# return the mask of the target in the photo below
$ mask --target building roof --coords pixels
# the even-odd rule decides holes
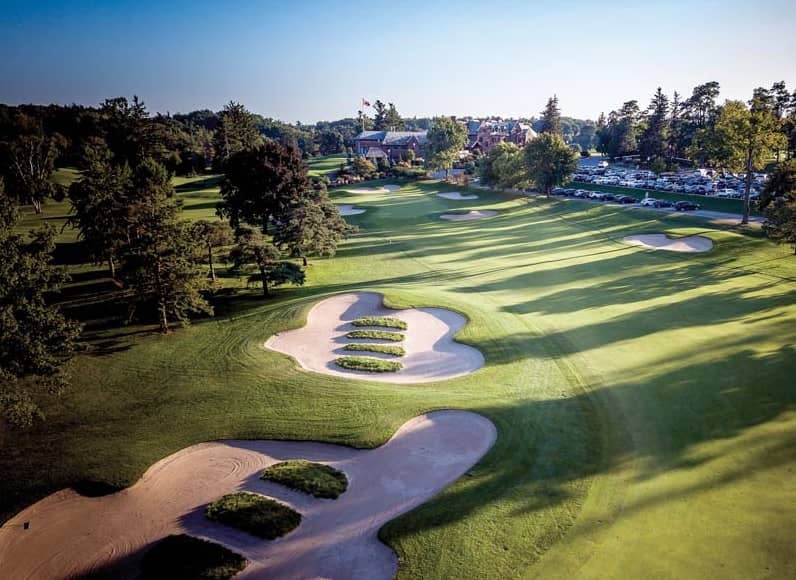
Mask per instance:
[[[365,153],[364,158],[388,158],[387,154],[379,147],[369,147]]]
[[[357,140],[374,140],[378,141],[383,145],[391,145],[398,146],[408,144],[414,137],[422,146],[426,141],[427,135],[427,131],[363,131],[354,138]]]

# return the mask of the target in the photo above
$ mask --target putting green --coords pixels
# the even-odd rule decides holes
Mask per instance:
[[[77,359],[74,389],[47,410],[49,424],[25,435],[2,433],[0,497],[4,509],[19,508],[46,493],[84,478],[128,486],[153,462],[195,442],[223,438],[299,438],[367,446],[379,445],[408,418],[432,409],[464,408],[486,415],[500,431],[495,446],[471,472],[432,501],[387,525],[380,534],[400,556],[399,577],[742,578],[789,576],[794,568],[796,433],[796,305],[796,261],[787,247],[776,247],[764,239],[709,227],[689,216],[667,217],[586,203],[519,199],[483,191],[467,209],[495,209],[497,217],[466,223],[448,223],[436,217],[461,205],[436,196],[448,187],[424,181],[389,194],[368,196],[368,212],[356,218],[361,232],[342,247],[334,260],[314,260],[305,288],[277,290],[274,300],[247,299],[224,305],[220,316],[165,337],[116,330],[94,336],[103,349]],[[361,290],[383,292],[392,306],[438,306],[462,312],[471,319],[457,338],[479,348],[487,363],[477,374],[413,387],[303,373],[289,357],[260,348],[271,333],[303,326],[303,318],[319,297]],[[625,236],[645,233],[707,236],[716,244],[709,254],[652,253],[620,242]],[[207,212],[190,191],[189,216]],[[356,203],[362,196],[333,193],[335,203]]]

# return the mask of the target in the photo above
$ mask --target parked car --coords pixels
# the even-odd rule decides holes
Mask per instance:
[[[668,200],[662,199],[661,200],[657,200],[657,202],[655,206],[656,207],[660,208],[673,207],[674,203]]]
[[[625,195],[620,195],[615,198],[615,201],[621,204],[633,204],[638,203],[638,199],[634,197]]]
[[[643,207],[658,207],[659,200],[652,198],[648,197],[641,200],[640,205]]]
[[[696,203],[689,201],[679,201],[674,204],[674,209],[677,211],[691,211],[700,209],[700,205]]]
[[[598,192],[594,191],[590,193],[589,192],[588,198],[589,198],[596,201],[601,201],[605,199],[605,194]]]

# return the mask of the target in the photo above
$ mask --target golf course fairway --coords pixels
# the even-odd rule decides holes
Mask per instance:
[[[186,447],[217,439],[280,439],[327,442],[362,448],[380,446],[410,418],[442,408],[469,410],[487,417],[497,428],[496,444],[467,474],[426,503],[386,524],[379,535],[398,554],[398,578],[679,578],[787,578],[796,576],[796,469],[796,261],[789,247],[774,245],[757,232],[724,230],[687,216],[668,216],[595,204],[519,197],[478,190],[478,200],[465,203],[437,196],[440,192],[468,190],[431,181],[404,184],[399,191],[369,194],[366,213],[346,218],[361,229],[330,259],[310,259],[305,287],[277,289],[271,299],[261,299],[256,289],[216,306],[216,315],[163,337],[142,326],[89,331],[87,350],[75,360],[71,390],[45,408],[48,423],[25,432],[0,432],[0,509],[5,519],[53,491],[87,482],[117,488],[132,485],[153,463]],[[411,385],[349,379],[304,371],[291,357],[261,347],[272,334],[303,327],[307,313],[321,299],[348,292],[379,292],[391,308],[445,307],[469,319],[455,338],[480,350],[486,364],[474,373],[449,380]],[[714,242],[710,253],[655,252],[621,242],[625,237],[645,234],[700,235]],[[212,218],[218,183],[203,178],[179,182],[187,220]],[[105,276],[101,267],[80,266],[68,293]],[[466,210],[499,212],[486,220],[449,222],[437,216]],[[337,204],[364,203],[361,194],[332,191]],[[56,226],[68,207],[46,209]],[[224,284],[245,286],[231,276]]]

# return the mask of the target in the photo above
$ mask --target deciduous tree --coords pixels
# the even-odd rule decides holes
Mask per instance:
[[[260,231],[253,228],[243,227],[238,230],[236,237],[236,244],[230,252],[230,257],[238,269],[249,264],[254,264],[259,273],[257,279],[261,282],[264,296],[269,296],[269,287],[289,283],[297,285],[303,285],[305,278],[305,272],[297,265],[288,261],[282,261],[282,253],[277,246],[265,239]]]
[[[760,197],[760,207],[765,213],[767,220],[763,227],[765,232],[770,238],[779,242],[792,244],[796,254],[796,160],[788,160],[778,165],[771,174],[767,183]]]
[[[460,152],[465,146],[467,142],[467,130],[465,126],[448,117],[438,117],[427,134],[427,141],[425,147],[425,155],[426,161],[430,168],[436,170],[445,170],[446,174],[457,160]]]
[[[565,144],[561,136],[553,133],[545,133],[531,141],[525,146],[523,154],[528,178],[548,196],[553,188],[566,182],[577,168],[577,158],[573,151]]]

